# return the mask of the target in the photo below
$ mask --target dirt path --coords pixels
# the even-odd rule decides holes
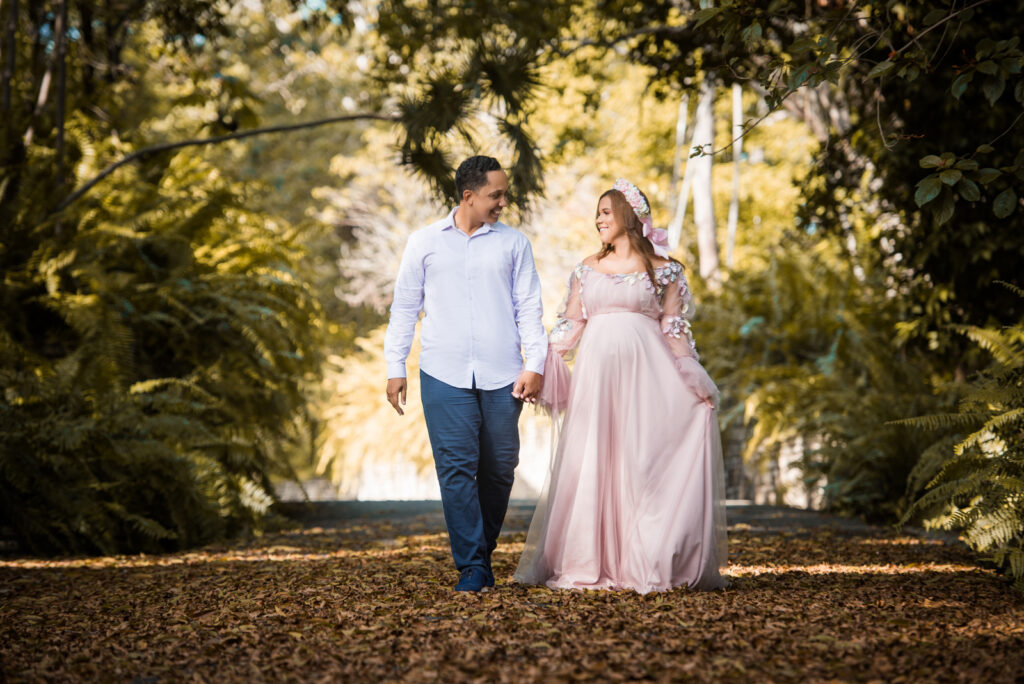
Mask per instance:
[[[692,679],[704,681],[1016,681],[1024,670],[1024,597],[1010,591],[998,577],[975,566],[971,554],[961,546],[800,511],[762,507],[730,508],[730,588],[704,594],[681,589],[662,594],[567,592],[510,584],[531,507],[514,501],[495,560],[498,587],[490,594],[467,596],[450,592],[455,578],[436,502],[316,507],[302,527],[239,543],[168,555],[48,560],[17,558],[0,559],[0,664],[8,681],[280,681],[434,681],[567,681],[573,679]]]

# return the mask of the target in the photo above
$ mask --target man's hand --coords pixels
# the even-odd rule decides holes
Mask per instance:
[[[529,371],[523,371],[513,385],[512,394],[515,397],[527,403],[536,403],[539,394],[543,385],[543,375]]]
[[[406,378],[389,378],[387,384],[386,392],[387,398],[399,415],[404,415],[404,410],[400,407],[406,405],[407,385]]]

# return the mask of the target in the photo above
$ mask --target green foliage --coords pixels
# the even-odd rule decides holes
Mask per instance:
[[[26,261],[5,264],[3,331],[0,335],[0,366],[5,389],[0,447],[2,518],[27,548],[39,551],[66,550],[112,552],[177,548],[260,526],[271,500],[270,476],[287,473],[286,444],[294,438],[304,402],[303,383],[317,368],[317,302],[290,269],[298,254],[290,239],[245,210],[242,190],[217,179],[208,165],[182,154],[146,182],[136,176],[87,208],[69,237],[57,241],[44,226],[32,232],[43,236]],[[170,187],[189,187],[189,194],[160,191]]]
[[[830,510],[877,520],[895,520],[907,504],[904,497],[905,484],[921,452],[935,437],[924,429],[907,430],[886,424],[896,418],[941,410],[950,400],[932,391],[926,358],[893,345],[892,325],[901,315],[901,303],[870,277],[867,261],[838,249],[829,241],[790,236],[789,243],[766,249],[763,266],[733,272],[720,293],[703,292],[696,326],[710,372],[724,390],[725,421],[746,420],[752,427],[745,457],[755,463],[787,444],[799,443],[804,451],[800,465],[807,483],[825,482],[825,504]]]
[[[912,482],[927,481],[927,491],[917,499],[903,518],[903,522],[920,517],[927,527],[959,531],[970,546],[1013,578],[1015,588],[1024,591],[1024,321],[1013,326],[1002,328],[964,327],[959,331],[992,354],[993,362],[969,384],[959,405],[956,425],[975,429],[964,437],[962,430],[954,440],[946,439],[924,454],[912,476]],[[907,423],[930,428],[936,422],[934,417],[924,417]],[[942,417],[939,422],[952,424],[952,420]],[[1019,289],[1010,287],[1019,295]]]
[[[490,149],[488,153],[501,157],[509,170],[511,199],[516,206],[525,209],[542,190],[541,156],[528,126],[535,102],[541,95],[539,70],[546,45],[572,17],[572,3],[511,2],[497,11],[488,3],[409,2],[388,0],[377,7],[377,29],[381,38],[375,77],[400,96],[401,119],[404,129],[400,143],[403,164],[409,165],[426,179],[438,195],[454,201],[454,164],[456,151],[464,147]],[[493,123],[477,117],[482,110],[493,118]]]
[[[54,209],[73,184],[88,178],[112,159],[146,144],[146,132],[159,127],[167,106],[153,92],[165,84],[158,79],[124,87],[153,61],[181,65],[182,47],[174,40],[162,44],[158,37],[169,31],[216,33],[220,9],[180,5],[197,11],[191,21],[156,3],[148,14],[115,17],[132,28],[116,34],[113,17],[88,3],[77,3],[69,21],[98,31],[70,47],[67,84],[57,84],[68,114],[63,120],[50,109],[22,118],[28,93],[38,92],[40,74],[21,61],[12,81],[12,117],[4,118],[0,181],[0,385],[0,529],[30,551],[106,553],[175,549],[262,527],[272,502],[271,477],[289,475],[288,451],[307,427],[305,388],[319,371],[321,306],[299,274],[302,252],[289,223],[252,209],[251,197],[263,187],[235,182],[192,152],[154,155],[118,170],[101,189],[59,214]],[[53,30],[54,16],[31,11],[20,19],[37,30],[18,35],[25,54],[40,49],[40,25]],[[106,41],[105,61],[84,57],[91,41]],[[177,125],[195,125],[195,120],[183,115]],[[101,66],[110,78],[96,76]]]

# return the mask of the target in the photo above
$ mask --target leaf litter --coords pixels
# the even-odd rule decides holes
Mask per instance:
[[[794,529],[784,535],[739,525],[730,531],[730,588],[716,592],[695,592],[682,588],[663,593],[557,591],[515,584],[510,579],[525,538],[521,531],[503,535],[494,559],[497,587],[480,595],[457,594],[450,589],[456,580],[445,536],[432,521],[341,521],[337,526],[286,530],[245,541],[160,556],[0,559],[0,664],[8,681],[169,680],[220,681],[265,680],[515,681],[640,680],[751,681],[1018,681],[1024,670],[1024,598],[991,571],[976,567],[970,552],[962,546],[877,528],[852,534],[825,528]]]

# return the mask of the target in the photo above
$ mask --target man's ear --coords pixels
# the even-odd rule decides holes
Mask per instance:
[[[464,202],[468,201],[472,196],[474,194],[473,191],[467,188],[463,190],[461,201]]]

